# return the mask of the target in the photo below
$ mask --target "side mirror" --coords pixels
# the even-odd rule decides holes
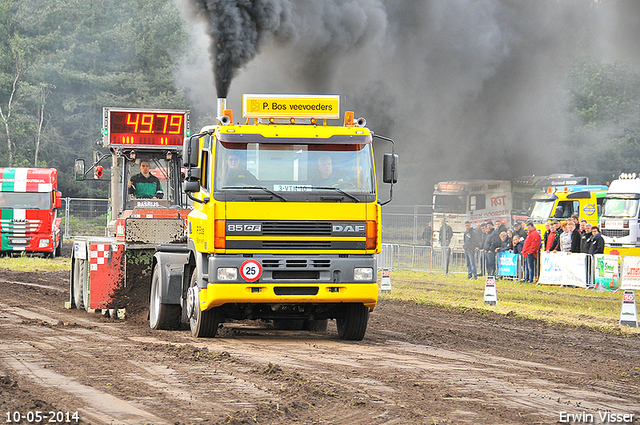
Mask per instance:
[[[75,180],[78,181],[83,181],[85,178],[85,161],[82,159],[76,159],[75,162],[74,166],[75,174]]]
[[[189,138],[185,138],[183,146],[183,150],[182,159],[184,167],[197,167],[198,165],[199,143],[199,139],[196,135]]]
[[[393,154],[385,153],[383,159],[383,183],[397,183],[398,179],[398,154]]]
[[[201,178],[201,172],[200,168],[188,168],[185,175],[184,180],[189,181],[199,181]]]
[[[60,191],[55,191],[55,201],[54,208],[58,209],[61,208],[62,202],[62,192]]]
[[[198,181],[187,180],[183,181],[183,188],[184,192],[189,193],[195,193],[199,192],[200,189],[200,185],[199,181]]]

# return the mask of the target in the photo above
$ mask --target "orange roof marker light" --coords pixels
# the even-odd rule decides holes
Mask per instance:
[[[344,125],[345,127],[350,126],[354,126],[354,112],[352,111],[345,111],[344,121]]]

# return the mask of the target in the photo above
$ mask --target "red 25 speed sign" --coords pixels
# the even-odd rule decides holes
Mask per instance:
[[[247,260],[241,265],[240,272],[242,278],[249,282],[253,282],[258,280],[261,276],[262,272],[262,268],[259,262],[255,260],[251,259]]]

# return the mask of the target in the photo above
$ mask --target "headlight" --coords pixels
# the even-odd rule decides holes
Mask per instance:
[[[217,280],[220,281],[226,281],[237,280],[238,274],[238,269],[236,268],[229,267],[225,268],[218,268],[217,271]]]
[[[357,281],[369,281],[373,280],[373,269],[371,268],[355,268],[354,271],[354,280]]]
[[[50,241],[49,239],[40,239],[39,243],[39,247],[41,248],[46,247],[49,245]]]

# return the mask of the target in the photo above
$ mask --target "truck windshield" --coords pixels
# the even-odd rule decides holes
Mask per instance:
[[[8,192],[0,192],[0,208],[27,209],[41,209],[45,210],[51,208],[51,192],[42,193]]]
[[[462,214],[466,213],[466,195],[448,195],[436,194],[434,197],[434,210],[439,211],[450,213]]]
[[[529,218],[536,219],[544,219],[544,220],[548,219],[551,215],[552,210],[554,205],[554,200],[549,200],[547,201],[536,201],[534,205],[531,213]]]
[[[231,143],[217,141],[215,174],[214,179],[216,190],[261,189],[280,193],[285,192],[324,192],[331,191],[337,193],[345,192],[351,195],[368,194],[374,193],[374,174],[371,144],[302,144],[248,143]]]
[[[614,217],[618,218],[621,217],[630,218],[637,217],[638,207],[640,200],[636,199],[622,199],[610,198],[606,200],[604,206],[604,210],[603,217]]]
[[[175,205],[179,205],[181,201],[179,193],[176,190],[176,183],[180,177],[177,170],[174,162],[166,159],[164,155],[145,155],[134,162],[129,162],[126,168],[126,177],[128,181],[127,187],[126,202],[136,199],[156,199],[161,201],[160,204],[166,206]]]

